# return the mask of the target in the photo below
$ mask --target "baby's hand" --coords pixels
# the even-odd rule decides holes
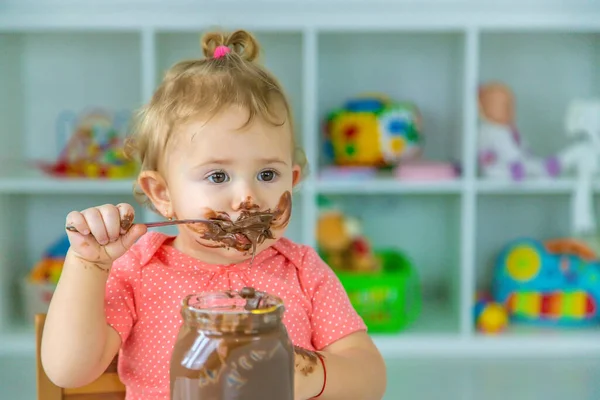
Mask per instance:
[[[96,264],[104,269],[110,269],[114,261],[124,254],[147,229],[144,225],[132,225],[135,213],[131,205],[123,203],[116,206],[109,204],[87,209],[81,212],[75,211],[68,214],[65,226],[75,228],[76,231],[67,230],[72,252],[79,258],[85,261]]]
[[[294,362],[295,370],[295,400],[301,400],[312,399],[319,393],[323,387],[325,378],[323,366],[319,359],[323,355],[294,345],[294,352],[295,358]]]

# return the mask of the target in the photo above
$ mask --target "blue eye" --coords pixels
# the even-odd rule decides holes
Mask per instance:
[[[206,178],[212,183],[219,184],[229,180],[229,178],[227,174],[223,172],[215,172],[211,174]]]
[[[272,170],[264,170],[259,173],[258,176],[259,181],[269,182],[273,180],[277,177],[277,172]]]

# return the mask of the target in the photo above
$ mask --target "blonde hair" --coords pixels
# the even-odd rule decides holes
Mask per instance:
[[[292,131],[293,162],[301,167],[303,177],[307,171],[307,162],[304,152],[297,143],[290,103],[280,83],[269,71],[255,61],[260,52],[259,44],[253,35],[243,30],[238,30],[228,35],[218,32],[207,32],[200,41],[205,59],[195,59],[178,62],[167,71],[163,80],[148,103],[140,109],[136,115],[133,132],[127,141],[126,152],[129,157],[137,160],[142,171],[147,170],[157,171],[160,163],[162,154],[177,127],[198,116],[210,118],[227,106],[239,106],[247,110],[249,115],[246,125],[258,116],[275,125],[280,125],[286,122],[278,119],[273,105],[283,105],[286,113],[286,118]],[[140,203],[154,209],[152,204],[136,183],[133,194]],[[213,56],[218,46],[226,46],[229,52],[219,52],[218,57]]]

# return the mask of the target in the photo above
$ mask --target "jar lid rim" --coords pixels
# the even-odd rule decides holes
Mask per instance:
[[[206,291],[187,295],[182,301],[182,306],[191,311],[209,314],[237,314],[242,315],[247,314],[256,315],[272,313],[284,307],[283,301],[280,297],[260,291],[256,291],[256,293],[262,295],[270,300],[270,302],[275,303],[264,308],[250,309],[250,310],[241,307],[235,308],[205,307],[197,307],[189,303],[191,299],[201,297],[222,296],[226,299],[246,301],[246,299],[241,296],[239,291],[227,290],[229,291]]]

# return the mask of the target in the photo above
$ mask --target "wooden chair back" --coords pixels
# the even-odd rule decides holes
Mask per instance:
[[[42,366],[40,352],[42,335],[46,316],[45,314],[38,314],[35,318],[36,344],[36,358],[37,400],[125,400],[125,387],[120,380],[117,374],[117,356],[104,373],[95,381],[85,386],[78,388],[64,389],[57,386],[52,383],[46,374]]]

